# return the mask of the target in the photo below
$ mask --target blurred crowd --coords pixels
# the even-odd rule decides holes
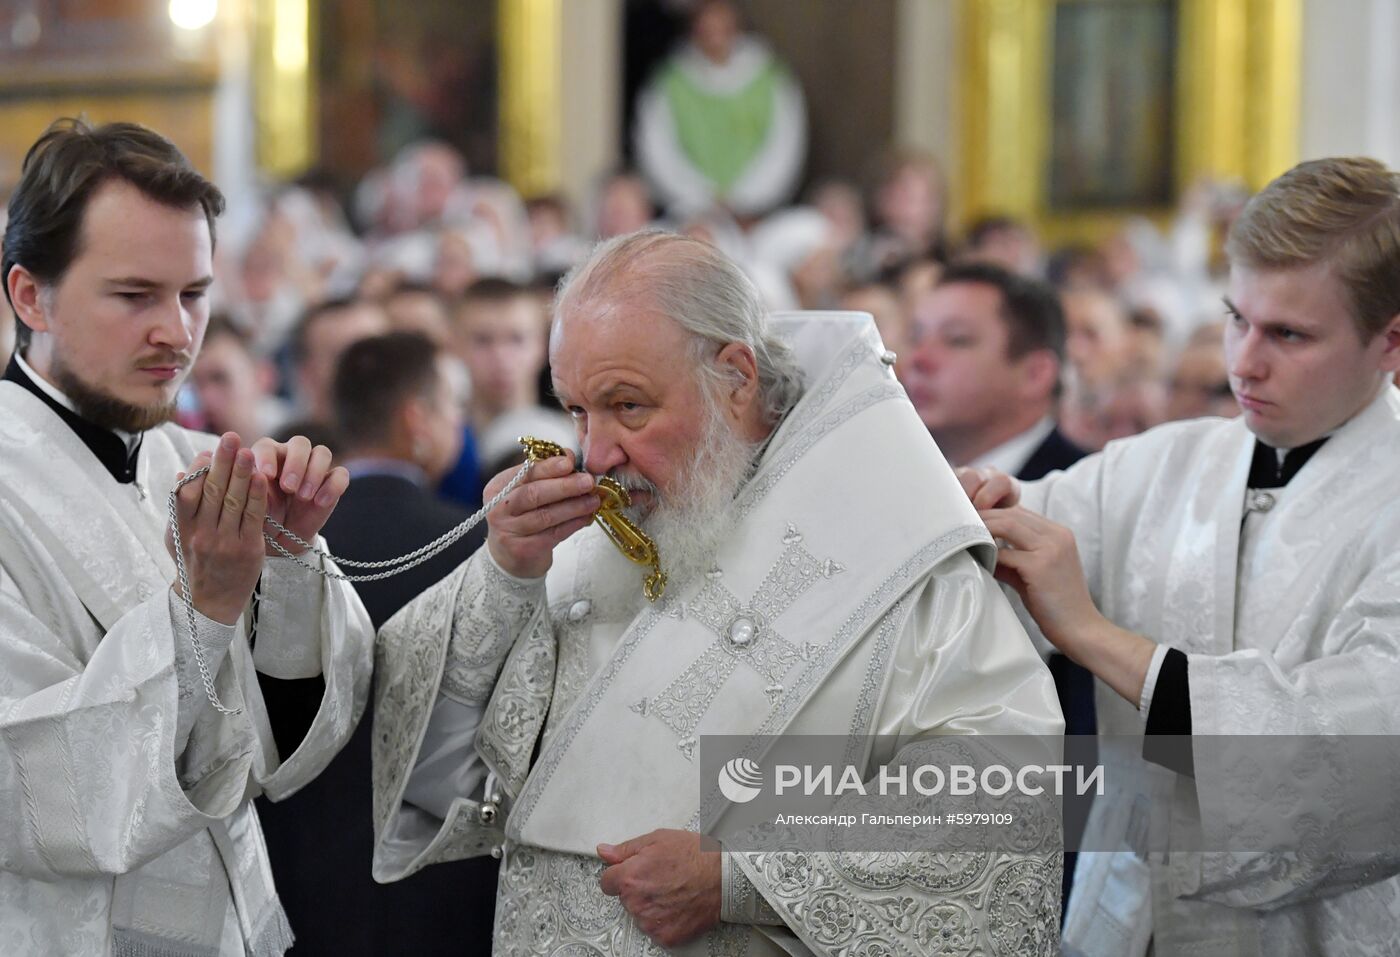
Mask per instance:
[[[1220,342],[1220,285],[1214,249],[1233,209],[1204,187],[1190,195],[1165,233],[1146,220],[1130,220],[1102,244],[1047,249],[1030,225],[1005,216],[985,216],[958,236],[945,229],[946,187],[934,157],[896,150],[869,190],[845,181],[819,184],[805,202],[741,221],[720,205],[677,218],[657,209],[643,176],[619,170],[600,182],[588,210],[574,209],[561,195],[524,200],[500,179],[470,176],[453,150],[436,142],[412,146],[360,184],[349,212],[312,179],[273,192],[244,236],[220,236],[216,313],[189,384],[186,409],[192,424],[245,437],[303,432],[341,449],[360,443],[339,424],[334,397],[337,359],[356,340],[397,331],[419,332],[440,348],[462,447],[444,451],[406,424],[402,441],[406,455],[462,502],[477,502],[485,478],[512,455],[514,436],[527,432],[570,441],[572,429],[548,394],[546,345],[552,293],[560,277],[595,241],[650,226],[676,230],[712,242],[745,268],[774,309],[853,309],[872,313],[887,347],[899,356],[895,368],[935,435],[1019,401],[1021,372],[1001,332],[947,326],[934,303],[940,279],[951,267],[983,263],[1052,286],[1062,306],[1064,329],[1048,346],[1056,359],[1054,415],[1068,439],[1088,450],[1170,419],[1234,413]],[[980,345],[994,349],[987,362],[976,354]]]
[[[556,194],[526,201],[500,179],[468,175],[460,157],[442,143],[414,144],[359,184],[349,211],[314,176],[275,189],[241,235],[221,235],[217,253],[216,312],[189,384],[184,411],[190,424],[255,437],[305,432],[333,447],[354,447],[359,438],[338,428],[333,396],[338,357],[358,339],[399,331],[419,332],[441,348],[462,444],[450,457],[427,438],[404,434],[407,455],[463,502],[478,502],[483,480],[512,455],[514,436],[526,432],[571,441],[572,430],[548,394],[546,340],[552,295],[559,278],[597,240],[653,226],[707,239],[744,267],[774,309],[854,309],[871,313],[925,422],[945,429],[1017,400],[1017,368],[1005,345],[974,376],[958,376],[958,366],[976,362],[976,330],[948,331],[929,303],[949,267],[978,262],[1053,286],[1063,308],[1064,333],[1051,347],[1057,358],[1055,415],[1065,436],[1088,451],[1170,419],[1235,414],[1221,349],[1218,244],[1239,202],[1208,185],[1191,192],[1164,232],[1147,219],[1128,219],[1104,243],[1047,249],[1031,225],[1003,215],[981,217],[959,236],[946,229],[947,189],[936,159],[914,151],[892,151],[869,189],[841,180],[818,184],[803,203],[740,219],[721,205],[678,216],[657,208],[645,178],[627,169],[606,176],[583,211]]]
[[[1220,241],[1245,196],[1212,183],[1192,188],[1166,224],[1128,218],[1102,242],[1049,248],[1030,223],[999,214],[982,215],[958,233],[947,228],[948,185],[936,157],[890,147],[868,183],[834,180],[818,183],[793,203],[806,138],[800,89],[760,40],[741,33],[730,3],[701,3],[688,39],[642,94],[637,107],[638,170],[621,169],[603,177],[582,209],[559,194],[524,198],[501,179],[473,174],[454,149],[438,141],[417,142],[359,181],[347,199],[316,173],[271,189],[254,209],[230,209],[217,245],[214,318],[186,391],[182,412],[189,425],[255,437],[303,432],[339,450],[409,462],[452,499],[475,506],[486,479],[515,455],[514,437],[527,432],[569,443],[573,429],[549,396],[546,345],[552,296],[559,278],[598,240],[648,227],[679,231],[711,242],[746,269],[773,309],[854,309],[871,313],[919,412],[954,464],[968,464],[1017,430],[1006,423],[1053,419],[1067,440],[1087,451],[1173,418],[1235,414],[1220,343]],[[441,385],[421,382],[417,401],[429,411],[405,416],[391,434],[368,440],[335,401],[338,358],[359,339],[405,331],[420,333],[441,350]],[[994,319],[979,318],[977,303],[939,303],[936,291],[947,272],[970,264],[987,265],[1053,290],[1063,315],[1030,351],[1051,361],[1048,377],[1025,365],[1026,343],[1005,323],[1006,297],[985,303]],[[774,132],[740,156],[705,153],[694,133],[724,122],[713,110],[722,90],[734,92],[742,119],[755,117],[755,91],[775,98],[765,115]]]

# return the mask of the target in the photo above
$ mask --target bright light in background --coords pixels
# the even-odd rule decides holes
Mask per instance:
[[[196,30],[208,26],[214,19],[217,13],[218,0],[170,0],[168,8],[169,17],[176,27],[188,30]]]
[[[279,71],[302,72],[308,64],[309,28],[308,0],[275,0],[275,20],[272,56],[275,66]]]
[[[41,37],[42,27],[38,15],[34,10],[30,9],[19,14],[14,21],[11,31],[11,42],[17,49],[26,49],[35,45]]]

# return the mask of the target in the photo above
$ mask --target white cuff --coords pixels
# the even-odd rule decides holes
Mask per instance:
[[[1139,712],[1146,715],[1150,709],[1155,688],[1164,659],[1169,647],[1164,644],[1158,644],[1151,659],[1144,682],[1138,705]]]
[[[238,628],[237,622],[231,625],[212,620],[194,608],[195,634],[191,636],[189,610],[176,590],[167,588],[169,616],[173,626],[175,671],[177,687],[177,710],[176,721],[177,751],[183,752],[197,717],[208,704],[208,693],[194,653],[196,641],[212,681],[219,673]],[[225,706],[238,707],[225,700]]]
[[[217,672],[237,631],[237,623],[226,624],[208,618],[196,608],[193,609],[197,637],[189,633],[189,610],[176,590],[172,588],[167,590],[169,610],[177,638],[183,646],[177,644],[177,658],[183,657],[184,651],[197,640],[212,674]]]
[[[543,585],[545,581],[545,575],[533,578],[524,578],[512,575],[501,567],[492,554],[489,547],[483,545],[481,550],[485,555],[491,567],[503,578],[513,591],[526,592]]]
[[[460,590],[455,597],[450,637],[438,692],[464,705],[484,706],[490,697],[503,662],[516,641],[530,626],[537,612],[543,607],[547,595],[544,577],[524,579],[513,576],[500,569],[484,547],[467,564],[464,578],[445,579],[437,588],[450,581]]]
[[[262,674],[286,680],[314,677],[322,673],[321,624],[325,595],[325,579],[315,571],[283,556],[274,556],[266,559],[259,587],[259,606],[253,656],[255,667]],[[325,563],[318,554],[308,551],[300,557],[317,569],[325,569]],[[323,540],[318,537],[316,543],[323,546]]]

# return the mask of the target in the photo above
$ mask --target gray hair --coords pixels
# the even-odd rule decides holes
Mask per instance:
[[[647,229],[605,241],[561,280],[554,313],[553,332],[557,337],[561,315],[584,305],[631,292],[634,281],[636,295],[649,297],[658,309],[692,335],[692,359],[703,381],[717,389],[730,381],[713,361],[716,349],[737,341],[749,347],[755,356],[760,397],[767,422],[776,423],[799,401],[803,390],[802,372],[791,349],[772,329],[767,309],[755,285],[731,259],[702,241],[654,229]]]

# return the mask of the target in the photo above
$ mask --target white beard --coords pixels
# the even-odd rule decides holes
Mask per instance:
[[[706,422],[702,437],[683,470],[679,488],[669,495],[660,492],[652,483],[636,475],[620,474],[612,476],[630,490],[650,491],[654,503],[648,514],[640,515],[635,507],[626,513],[656,542],[662,568],[670,589],[678,588],[714,566],[716,554],[735,524],[734,499],[748,478],[758,448],[734,433],[706,389]]]

